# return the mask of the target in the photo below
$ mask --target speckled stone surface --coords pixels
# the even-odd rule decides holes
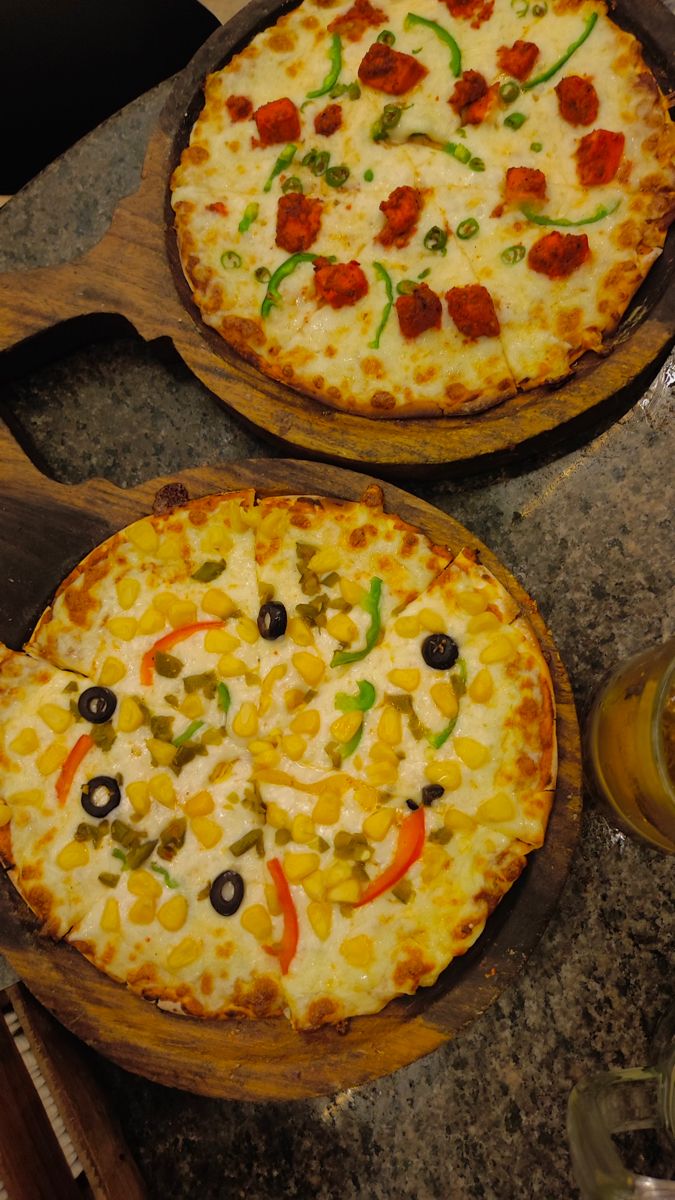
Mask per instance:
[[[221,1197],[274,1200],[299,1197],[446,1200],[566,1199],[576,1195],[565,1132],[565,1109],[570,1088],[586,1072],[645,1063],[655,1022],[673,997],[675,861],[624,838],[608,822],[587,794],[581,839],[557,912],[517,983],[458,1039],[406,1070],[357,1090],[307,1102],[251,1104],[207,1100],[152,1085],[97,1059],[97,1072],[113,1097],[152,1198]],[[675,365],[671,358],[654,386],[625,413],[580,445],[568,446],[496,474],[420,487],[398,480],[469,527],[488,544],[535,598],[567,664],[582,718],[597,680],[613,662],[675,630],[675,541],[672,522]],[[101,474],[124,486],[184,467],[274,453],[263,439],[249,433],[192,377],[170,347],[116,334],[112,340],[67,351],[49,365],[24,365],[21,377],[0,383],[2,411],[46,470],[66,483]],[[0,212],[0,271],[65,261],[92,245],[105,231],[117,200],[137,187],[146,139],[169,88],[164,84],[111,120],[45,171]],[[672,1156],[650,1138],[628,1146],[635,1168],[675,1174]]]

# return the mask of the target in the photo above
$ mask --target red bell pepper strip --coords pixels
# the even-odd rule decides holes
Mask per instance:
[[[297,913],[288,882],[279,859],[275,858],[269,861],[267,865],[274,882],[283,916],[283,931],[280,943],[276,945],[263,947],[267,953],[278,956],[282,974],[286,974],[296,953],[299,937],[299,929]]]
[[[58,801],[61,806],[65,804],[76,772],[80,764],[89,750],[95,744],[93,739],[88,733],[80,736],[65,760],[56,781],[55,788]]]
[[[198,622],[173,630],[158,640],[143,656],[141,661],[140,680],[142,684],[148,686],[152,684],[154,675],[154,664],[157,653],[168,651],[177,644],[199,631],[222,627],[226,622],[218,620]]]
[[[425,841],[425,823],[424,808],[420,807],[412,812],[405,819],[399,827],[397,845],[393,860],[383,872],[370,881],[360,899],[353,907],[357,908],[365,905],[396,885],[405,875],[409,869],[421,856]]]

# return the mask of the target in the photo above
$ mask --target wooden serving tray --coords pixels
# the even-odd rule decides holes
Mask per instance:
[[[262,375],[227,347],[221,337],[201,320],[179,265],[167,185],[203,101],[201,86],[206,73],[219,67],[257,32],[291,6],[278,0],[254,0],[238,12],[239,0],[232,0],[233,17],[210,37],[178,79],[148,146],[140,189],[120,203],[105,237],[85,256],[58,266],[0,275],[0,352],[70,318],[93,313],[122,314],[146,341],[168,335],[191,371],[238,416],[288,449],[311,457],[362,465],[389,474],[405,470],[407,477],[456,465],[458,469],[473,467],[486,456],[510,457],[549,442],[553,432],[597,420],[597,408],[614,396],[613,413],[643,393],[675,336],[675,234],[671,236],[615,335],[608,342],[609,358],[587,353],[563,386],[533,389],[475,416],[379,421],[327,408]],[[664,91],[675,90],[675,17],[657,0],[616,0],[614,17],[639,37]]]
[[[578,726],[569,682],[555,645],[533,602],[495,556],[452,518],[395,487],[383,485],[386,506],[456,552],[463,546],[473,547],[521,605],[537,634],[551,670],[558,712],[559,772],[555,802],[544,847],[532,855],[523,875],[492,916],[485,931],[470,953],[451,964],[434,986],[389,1004],[380,1014],[352,1019],[345,1034],[329,1028],[298,1035],[284,1018],[259,1022],[205,1021],[165,1013],[97,971],[70,946],[41,938],[37,922],[0,869],[0,948],[37,998],[77,1035],[122,1066],[164,1084],[214,1096],[248,1099],[288,1099],[327,1094],[383,1076],[429,1053],[478,1017],[520,972],[550,918],[567,874],[579,830],[581,769]],[[0,424],[0,639],[18,649],[62,577],[94,546],[122,526],[151,510],[155,492],[167,479],[154,480],[126,492],[101,479],[70,487],[46,479],[25,457],[4,427]],[[311,492],[358,500],[371,478],[337,468],[285,460],[254,460],[186,471],[174,477],[186,485],[191,497],[252,485],[261,494]]]

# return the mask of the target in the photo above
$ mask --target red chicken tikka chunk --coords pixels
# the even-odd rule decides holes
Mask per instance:
[[[413,339],[429,329],[440,329],[442,316],[442,305],[439,296],[425,283],[421,283],[410,292],[397,297],[395,304],[401,334],[408,339]]]
[[[366,53],[358,69],[358,76],[362,83],[386,94],[399,96],[412,89],[428,74],[427,68],[411,55],[394,50],[385,43],[375,42]]]
[[[314,279],[317,296],[334,309],[338,309],[356,304],[369,290],[368,281],[359,263],[353,260],[347,263],[332,263],[324,258],[317,258],[314,264]]]
[[[292,141],[299,138],[301,130],[299,111],[294,103],[287,96],[267,103],[256,110],[253,115],[258,131],[260,142],[263,146]]]
[[[276,244],[292,254],[309,250],[320,232],[323,205],[320,199],[306,196],[298,192],[290,192],[279,197],[277,209]]]

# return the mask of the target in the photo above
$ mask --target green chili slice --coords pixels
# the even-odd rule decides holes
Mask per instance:
[[[456,235],[462,240],[468,240],[474,237],[478,232],[480,227],[478,221],[473,218],[468,218],[461,221],[456,228]]]
[[[506,117],[503,123],[506,126],[515,130],[519,129],[527,120],[527,116],[520,112],[513,112]]]
[[[261,283],[267,283],[271,277],[271,273],[268,268],[264,267],[259,267],[254,271],[254,276],[257,281]]]
[[[325,172],[325,181],[329,186],[337,188],[343,185],[349,177],[350,173],[349,167],[344,164],[341,164],[336,166],[328,167]]]
[[[431,272],[431,268],[428,267],[419,273],[417,277],[418,280],[422,280],[426,278]]]
[[[543,143],[535,141],[530,144],[530,150],[536,153],[540,152],[543,148]]]
[[[242,264],[242,258],[236,251],[228,250],[221,255],[220,261],[223,268],[227,270],[240,268]]]
[[[259,205],[255,201],[246,206],[242,219],[239,223],[238,228],[240,233],[245,233],[255,221],[257,219],[259,212]]]
[[[426,249],[444,255],[447,253],[447,232],[440,227],[435,225],[429,229],[425,235],[423,243]]]
[[[390,130],[394,128],[399,123],[404,110],[404,106],[392,104],[386,104],[380,116],[371,128],[371,136],[372,140],[377,141],[386,140]]]
[[[426,18],[413,13],[407,13],[404,23],[404,28],[408,29],[417,25],[423,26],[429,29],[443,42],[449,47],[451,53],[450,58],[450,70],[455,77],[460,77],[462,66],[461,52],[458,44],[450,33],[445,28],[435,21]]]
[[[381,628],[380,602],[382,589],[382,580],[375,577],[371,579],[369,591],[361,601],[361,606],[370,618],[370,624],[366,632],[365,645],[361,650],[336,652],[331,661],[331,668],[359,661],[366,657],[376,644]]]
[[[525,246],[521,244],[515,244],[503,250],[500,256],[502,261],[507,265],[514,265],[521,261],[525,257],[526,251]]]
[[[303,184],[299,177],[295,176],[291,176],[286,179],[282,185],[282,193],[297,192],[303,193]]]
[[[369,168],[364,171],[363,177],[365,181],[369,182],[373,181],[374,177],[374,173],[372,169]]]
[[[366,680],[362,680],[357,683],[358,691],[356,697],[343,692],[338,692],[335,697],[335,707],[343,712],[358,711],[364,712],[370,709],[375,702],[376,694],[376,690],[372,683]]]
[[[545,214],[538,213],[527,205],[523,205],[520,210],[529,222],[544,226],[576,227],[598,222],[617,210],[621,202],[619,198],[614,204],[608,207],[600,205],[591,216],[577,220],[573,220],[563,217],[559,218],[551,217]]]
[[[297,150],[297,146],[292,143],[288,143],[280,153],[263,188],[264,193],[271,190],[274,179],[285,169],[289,166],[293,159]]]
[[[314,261],[320,256],[312,252],[297,252],[282,262],[276,269],[269,280],[265,296],[261,306],[261,315],[267,318],[273,306],[278,306],[282,300],[279,290],[280,283],[291,274],[302,263]],[[334,262],[336,257],[330,256],[327,261]]]
[[[379,349],[381,336],[387,323],[394,301],[392,280],[388,273],[381,263],[374,261],[373,268],[384,284],[387,298],[373,341],[368,344],[370,348]]]
[[[221,575],[226,566],[225,560],[222,559],[218,560],[208,560],[203,563],[192,573],[191,578],[200,582],[212,582]]]
[[[532,16],[539,18],[543,16],[547,13],[548,9],[548,5],[544,2],[545,3],[535,3],[532,7]]]
[[[377,37],[376,41],[390,46],[394,45],[396,41],[396,35],[390,30],[384,29]]]
[[[329,59],[330,65],[329,70],[320,87],[311,91],[306,94],[306,99],[312,99],[320,97],[330,92],[337,82],[342,68],[342,45],[340,35],[333,34],[329,51]]]
[[[450,142],[442,145],[442,150],[455,158],[464,164],[468,164],[472,158],[471,153],[467,146]]]
[[[529,0],[511,0],[511,7],[517,17],[522,18],[526,15],[529,9]]]
[[[195,720],[189,724],[183,732],[171,741],[173,745],[179,747],[190,741],[191,739],[198,730],[204,726],[205,722],[200,720]]]
[[[508,80],[501,85],[499,89],[499,94],[502,101],[506,104],[510,104],[514,102],[520,93],[520,86],[513,80]]]
[[[479,157],[475,156],[470,158],[468,165],[469,169],[477,172],[481,172],[485,170],[485,163],[483,159]]]
[[[396,286],[396,290],[399,295],[410,295],[415,289],[417,285],[415,281],[411,279],[403,279]]]
[[[596,10],[588,16],[581,34],[574,42],[570,44],[565,52],[552,66],[522,85],[522,91],[528,91],[542,83],[547,81],[560,70],[587,39],[590,35],[597,22],[598,14]]]
[[[316,155],[313,160],[309,165],[313,174],[317,176],[322,175],[328,166],[330,159],[330,152],[326,151],[316,152]]]

